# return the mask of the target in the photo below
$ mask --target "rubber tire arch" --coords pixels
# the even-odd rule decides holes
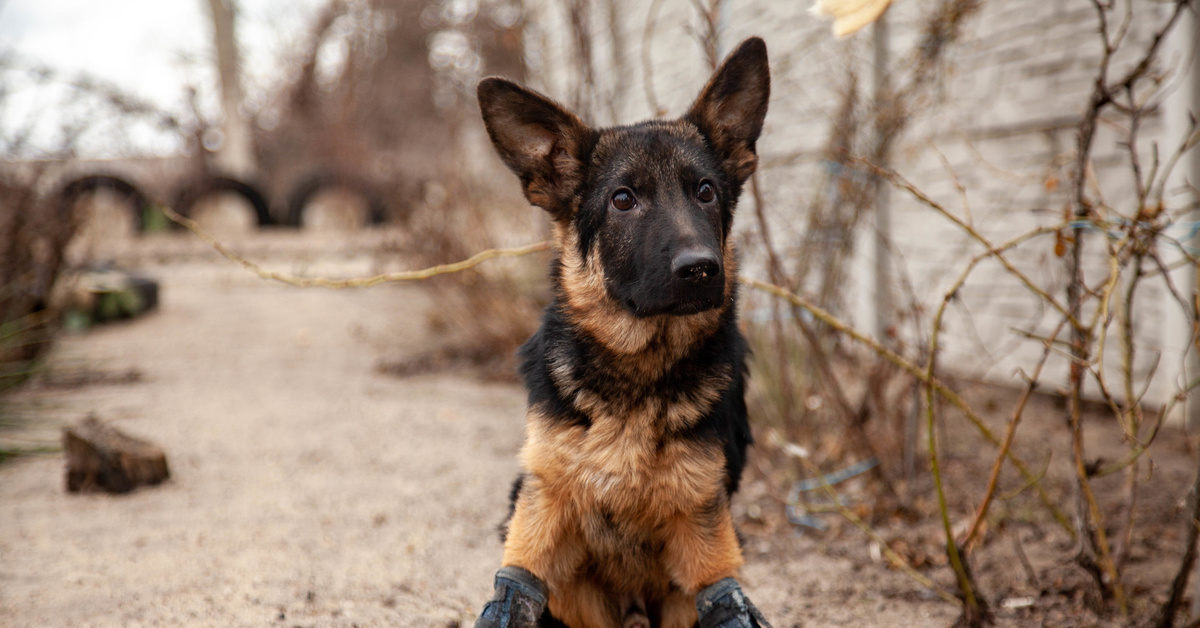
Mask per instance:
[[[269,226],[275,224],[271,215],[269,201],[257,186],[231,177],[219,175],[210,175],[189,181],[179,189],[173,200],[173,208],[181,215],[190,217],[192,208],[202,198],[211,194],[222,192],[231,192],[243,198],[253,207],[258,227]]]

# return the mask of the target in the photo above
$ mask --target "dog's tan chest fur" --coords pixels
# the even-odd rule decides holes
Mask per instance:
[[[663,432],[669,415],[665,408],[638,408],[625,416],[593,415],[591,427],[557,424],[546,420],[536,409],[530,412],[526,444],[521,454],[526,470],[542,479],[548,491],[562,494],[580,519],[597,512],[652,525],[674,515],[703,507],[723,492],[723,460],[712,447],[678,439],[663,439]]]
[[[521,457],[527,471],[539,480],[541,498],[554,505],[567,531],[564,545],[573,546],[575,570],[550,576],[551,584],[576,582],[583,574],[613,591],[662,599],[669,596],[675,576],[662,549],[678,535],[680,522],[696,523],[706,518],[705,512],[723,512],[716,504],[724,505],[724,460],[713,448],[678,439],[661,441],[665,411],[644,409],[624,416],[594,415],[590,428],[551,423],[536,410],[530,412],[526,443]]]

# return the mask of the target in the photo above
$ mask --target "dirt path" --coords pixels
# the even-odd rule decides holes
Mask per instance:
[[[489,593],[501,550],[496,535],[522,434],[524,393],[516,386],[483,384],[448,374],[397,380],[374,372],[378,360],[426,345],[424,311],[430,304],[420,287],[390,286],[361,291],[304,290],[269,284],[201,251],[186,260],[145,266],[163,283],[161,310],[143,319],[65,338],[51,359],[51,372],[75,369],[114,372],[137,369],[142,382],[28,391],[19,401],[40,404],[50,427],[90,412],[160,444],[168,452],[173,477],[167,484],[122,497],[68,495],[63,491],[62,455],[28,457],[0,466],[0,626],[469,626]],[[749,539],[745,586],[777,627],[841,625],[918,626],[950,624],[955,608],[917,596],[915,585],[882,569],[857,570],[861,560],[831,557],[808,538],[779,536]],[[335,264],[363,273],[368,263],[343,253],[305,256],[284,269]]]

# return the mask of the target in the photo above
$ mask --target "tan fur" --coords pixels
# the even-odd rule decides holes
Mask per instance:
[[[696,591],[723,578],[735,576],[743,561],[741,550],[728,508],[723,504],[712,521],[698,522],[692,517],[681,515],[674,518],[666,527],[665,533],[672,537],[672,542],[666,545],[664,552],[664,562],[668,565],[672,581],[686,591]]]
[[[592,419],[590,430],[549,420],[538,407],[530,410],[521,461],[528,475],[510,522],[503,564],[524,567],[543,579],[549,587],[551,613],[575,627],[619,625],[614,608],[594,601],[595,588],[611,592],[645,593],[663,603],[681,588],[690,601],[698,589],[735,572],[742,559],[724,497],[724,456],[702,443],[667,439],[661,447],[657,446],[670,422],[693,422],[711,405],[713,398],[672,405],[675,417],[662,402],[619,415],[607,412],[604,400],[593,400],[587,410]],[[676,601],[672,617],[695,617],[690,606]],[[568,616],[581,618],[578,624],[564,619]],[[609,618],[599,623],[588,623],[600,616]]]
[[[604,628],[620,626],[622,622],[621,611],[614,600],[596,583],[585,576],[580,575],[551,591],[549,607],[552,614],[568,626],[584,628]]]
[[[698,615],[695,603],[695,595],[684,592],[677,589],[671,591],[661,603],[661,615],[660,628],[692,628],[698,620]]]

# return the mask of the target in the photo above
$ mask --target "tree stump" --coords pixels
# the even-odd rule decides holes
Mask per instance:
[[[111,493],[126,493],[141,485],[156,485],[170,477],[165,454],[157,445],[129,436],[91,416],[74,425],[64,428],[63,444],[67,457],[66,487],[69,492],[105,491]]]

